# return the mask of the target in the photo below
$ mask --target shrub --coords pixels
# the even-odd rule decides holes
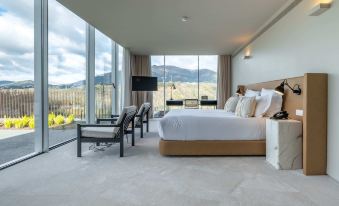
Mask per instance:
[[[57,125],[60,125],[64,123],[65,122],[64,118],[65,117],[61,115],[57,115],[54,119],[54,123]]]
[[[50,113],[48,116],[48,125],[49,127],[53,125],[54,124],[54,120],[56,116],[55,115],[54,113]]]
[[[75,119],[75,118],[74,114],[70,114],[66,119],[66,123],[69,124],[73,123]]]
[[[4,123],[4,127],[7,128],[11,128],[13,125],[13,120],[9,118],[6,118],[5,116]]]
[[[14,127],[18,129],[20,128],[24,128],[24,123],[22,119],[18,119],[14,120]]]
[[[34,117],[31,117],[28,124],[29,128],[34,129],[35,127],[35,122]]]
[[[23,127],[27,127],[29,123],[30,119],[30,117],[24,116],[23,116],[21,120],[22,120]]]

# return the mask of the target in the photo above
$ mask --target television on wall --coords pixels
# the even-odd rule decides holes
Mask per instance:
[[[143,76],[132,76],[132,91],[157,91],[157,77]]]

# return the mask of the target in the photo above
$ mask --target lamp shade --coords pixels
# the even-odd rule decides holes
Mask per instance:
[[[157,77],[141,76],[132,76],[132,91],[157,91]]]
[[[275,92],[281,95],[284,95],[284,83],[283,81],[280,85],[275,88]]]

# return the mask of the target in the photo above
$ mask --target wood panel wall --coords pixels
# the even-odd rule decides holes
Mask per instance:
[[[325,175],[327,166],[327,119],[328,75],[321,73],[307,73],[301,77],[287,78],[288,83],[292,86],[296,84],[299,84],[302,90],[301,95],[296,95],[289,89],[285,87],[284,103],[282,109],[289,113],[289,118],[301,121],[303,122],[303,171],[305,175]],[[244,89],[261,90],[262,88],[273,89],[279,85],[284,79],[266,82],[247,85],[240,85],[238,86]],[[303,116],[296,116],[296,109],[303,110]]]

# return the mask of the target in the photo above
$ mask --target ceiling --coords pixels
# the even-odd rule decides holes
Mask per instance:
[[[230,54],[250,40],[261,26],[266,23],[269,18],[279,10],[289,0],[94,0],[57,0],[62,4],[123,46],[130,49],[133,53],[140,54]],[[189,16],[188,22],[181,22],[182,16]]]

